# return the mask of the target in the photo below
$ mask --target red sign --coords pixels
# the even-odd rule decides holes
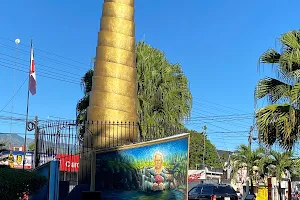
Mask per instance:
[[[60,171],[74,172],[78,172],[79,168],[79,155],[74,155],[62,154],[58,154],[56,157],[57,160],[60,160]]]
[[[205,179],[205,173],[203,170],[203,172],[191,174],[188,175],[188,182],[198,182],[202,179]]]

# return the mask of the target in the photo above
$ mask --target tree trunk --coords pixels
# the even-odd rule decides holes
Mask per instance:
[[[278,195],[280,200],[282,200],[281,188],[281,184],[279,180],[278,183]]]
[[[251,177],[250,178],[250,185],[251,183],[250,190],[250,194],[254,194],[254,190],[253,181]]]
[[[245,199],[246,197],[249,193],[249,180],[247,180],[246,183],[246,189],[245,194],[242,188],[243,194],[243,198],[241,199]]]

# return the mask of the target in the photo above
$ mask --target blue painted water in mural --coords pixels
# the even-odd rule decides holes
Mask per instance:
[[[161,141],[158,143],[144,146],[98,154],[96,158],[97,162],[96,170],[96,186],[102,193],[103,199],[143,199],[147,200],[156,199],[172,199],[177,200],[186,199],[187,185],[188,144],[188,134],[186,137],[170,141]]]

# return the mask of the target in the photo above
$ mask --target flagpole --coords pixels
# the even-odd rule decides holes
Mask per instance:
[[[25,166],[26,151],[27,137],[28,125],[28,121],[29,105],[30,96],[29,92],[30,82],[30,77],[31,61],[31,55],[32,43],[32,39],[31,41],[30,58],[30,64],[28,76],[28,84],[27,99],[26,116],[25,128],[24,143],[23,154],[24,152],[23,159],[23,171]]]

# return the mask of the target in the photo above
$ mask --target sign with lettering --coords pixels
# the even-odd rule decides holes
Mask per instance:
[[[79,166],[79,155],[75,155],[61,154],[57,154],[56,157],[56,159],[60,161],[60,171],[74,172],[78,172]]]
[[[188,182],[200,182],[198,181],[206,179],[206,174],[204,170],[188,170]]]

